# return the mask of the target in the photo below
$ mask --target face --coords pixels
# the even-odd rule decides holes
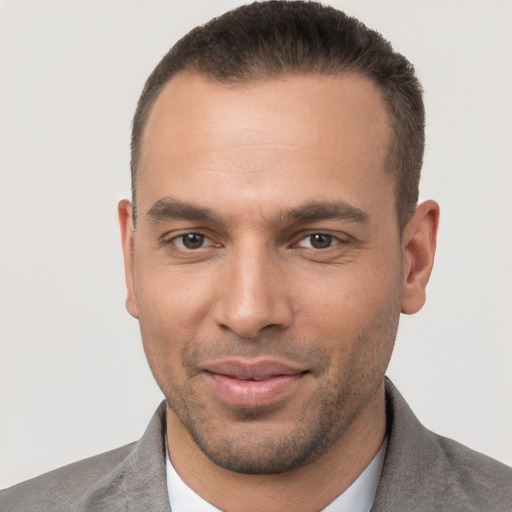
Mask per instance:
[[[296,76],[240,85],[215,84],[202,77],[183,73],[172,79],[156,101],[144,132],[142,157],[137,180],[138,225],[133,232],[128,202],[120,203],[128,288],[127,310],[139,320],[145,351],[155,377],[167,399],[169,425],[184,432],[216,465],[242,473],[278,473],[309,464],[337,444],[356,421],[381,400],[383,376],[391,354],[404,297],[404,251],[400,241],[395,204],[393,176],[383,169],[391,137],[390,123],[377,88],[363,77],[348,75],[340,77]]]

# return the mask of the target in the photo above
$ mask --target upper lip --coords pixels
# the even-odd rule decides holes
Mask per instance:
[[[231,360],[224,360],[211,362],[204,365],[203,369],[208,372],[243,380],[271,378],[277,376],[303,374],[306,370],[298,365],[286,362],[268,359],[254,360],[233,359]]]

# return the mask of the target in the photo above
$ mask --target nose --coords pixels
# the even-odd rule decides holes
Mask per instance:
[[[213,309],[214,322],[222,328],[229,330],[241,337],[248,338],[254,338],[264,330],[274,329],[283,330],[290,326],[293,320],[293,311],[285,276],[277,257],[270,251],[248,247],[244,250],[239,250],[224,262],[224,272],[222,272],[222,281],[218,287],[218,299]]]

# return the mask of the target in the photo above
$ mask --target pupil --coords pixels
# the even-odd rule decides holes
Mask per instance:
[[[332,236],[328,235],[320,234],[316,234],[311,236],[311,243],[313,247],[319,249],[326,248],[330,246],[332,242]]]
[[[200,234],[194,233],[190,233],[183,236],[183,242],[184,246],[190,249],[195,249],[201,247],[204,241],[204,236]]]

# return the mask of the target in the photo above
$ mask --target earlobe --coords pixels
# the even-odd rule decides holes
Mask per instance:
[[[403,258],[404,266],[402,304],[402,314],[413,314],[419,311],[425,303],[426,297],[426,287],[429,280],[433,265],[436,247],[437,232],[439,219],[439,207],[436,202],[429,200],[417,206],[415,214],[404,229],[403,238]]]
[[[134,230],[132,214],[132,207],[131,202],[125,199],[120,201],[118,205],[118,214],[120,226],[125,270],[125,277],[127,289],[126,307],[128,312],[135,318],[138,318],[138,309],[134,289]]]

